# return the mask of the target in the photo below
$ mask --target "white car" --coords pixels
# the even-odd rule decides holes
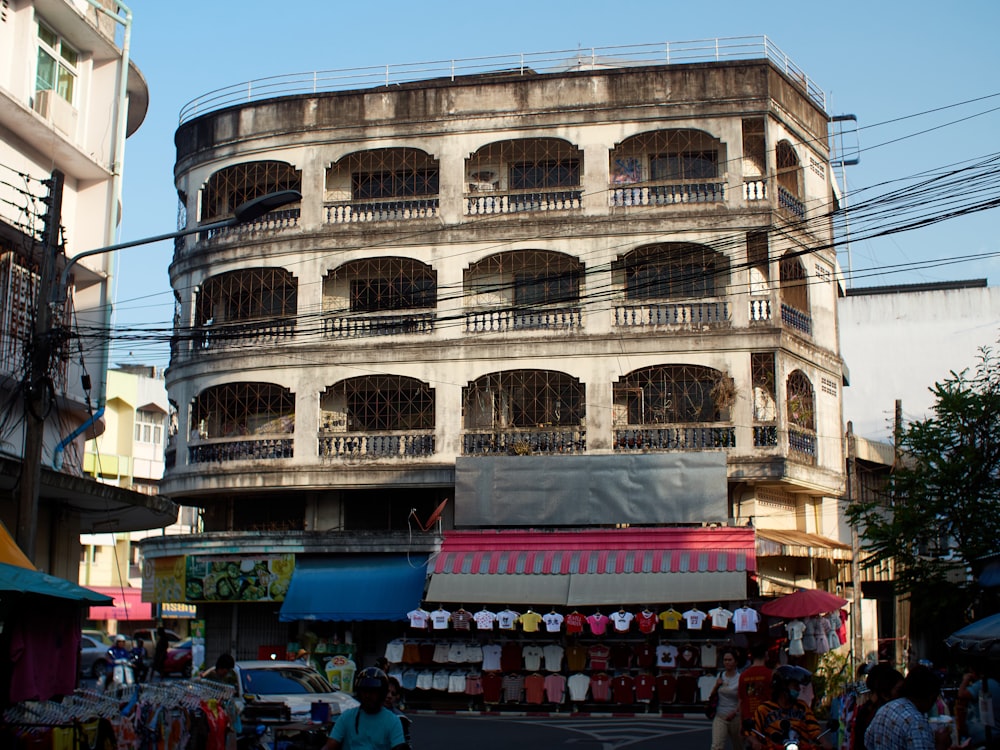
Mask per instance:
[[[334,687],[314,668],[299,662],[260,660],[237,662],[235,670],[238,678],[237,695],[250,703],[254,702],[275,704],[282,703],[288,708],[291,722],[311,722],[313,704],[319,701],[330,705],[329,715],[333,720],[344,710],[358,706],[359,702],[349,694]]]

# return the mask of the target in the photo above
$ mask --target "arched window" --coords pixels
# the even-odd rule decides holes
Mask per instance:
[[[294,317],[297,312],[297,280],[288,270],[280,268],[251,268],[223,273],[206,279],[197,296],[195,326],[217,325],[234,322],[262,321],[277,318]]]
[[[811,431],[815,431],[815,398],[813,388],[808,378],[798,369],[789,374],[786,384],[787,419],[790,425]]]
[[[718,178],[725,162],[724,147],[719,139],[703,131],[690,129],[652,131],[630,136],[617,145],[610,153],[610,171],[612,185],[623,185],[643,182],[694,181],[714,180]]]
[[[783,140],[778,143],[776,147],[777,179],[779,187],[784,189],[796,198],[801,198],[800,177],[801,172],[799,159],[794,149],[789,142]]]
[[[577,259],[563,253],[541,250],[517,250],[492,255],[469,266],[465,273],[464,286],[472,306],[495,305],[518,307],[552,304],[576,303],[579,297],[583,266]]]
[[[211,175],[202,192],[201,221],[217,220],[232,216],[236,208],[247,201],[270,193],[286,190],[301,191],[301,173],[290,164],[276,161],[257,161],[226,167]]]
[[[729,263],[725,256],[704,246],[688,243],[661,243],[638,248],[617,260],[612,268],[622,276],[626,299],[633,300],[652,299],[701,298],[725,295],[729,279]]]
[[[419,149],[411,148],[382,148],[351,153],[340,159],[327,170],[326,188],[334,200],[351,200],[358,201],[435,196],[439,193],[440,169],[436,158]]]
[[[435,406],[434,393],[427,383],[414,378],[384,374],[349,378],[327,388],[321,396],[321,429],[333,432],[364,432],[418,430],[432,430],[435,423]]]
[[[198,394],[192,405],[192,431],[197,430],[198,436],[205,439],[229,438],[244,436],[286,435],[294,432],[295,409],[294,394],[286,388],[272,383],[252,382],[241,382],[210,387]]]
[[[721,372],[707,367],[695,365],[656,365],[631,372],[621,377],[613,386],[615,426],[636,425],[661,425],[727,421],[736,396],[732,379]]]
[[[433,307],[436,303],[436,273],[432,267],[413,259],[396,257],[360,259],[346,263],[329,273],[324,282],[324,309],[337,311],[348,310],[352,312],[375,312]]]
[[[583,422],[586,413],[585,386],[578,379],[561,372],[537,370],[514,370],[492,373],[481,377],[463,388],[463,424],[466,429],[487,428],[541,428],[551,426],[580,426]]]

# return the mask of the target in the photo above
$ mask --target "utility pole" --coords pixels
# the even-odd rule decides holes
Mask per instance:
[[[852,525],[851,534],[852,557],[851,561],[852,593],[851,615],[852,629],[852,644],[855,666],[865,661],[863,633],[862,599],[860,557],[861,550],[858,529]],[[849,503],[860,501],[857,477],[856,444],[852,421],[847,421],[847,494]]]
[[[60,251],[59,238],[64,180],[64,173],[54,169],[49,182],[48,206],[44,219],[41,272],[35,298],[35,320],[28,352],[28,371],[25,381],[25,417],[26,425],[19,491],[16,542],[31,562],[35,563],[45,419],[55,396],[51,370],[54,341],[52,301],[57,297],[54,286],[59,276],[57,266]]]

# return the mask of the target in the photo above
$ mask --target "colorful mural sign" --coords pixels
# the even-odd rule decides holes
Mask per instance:
[[[143,570],[143,601],[190,603],[225,601],[283,601],[288,589],[294,567],[294,554],[255,557],[237,556],[180,556],[147,560]]]
[[[188,556],[186,560],[185,577],[185,602],[228,601],[283,601],[289,586],[294,565],[294,555],[260,557],[244,557]]]

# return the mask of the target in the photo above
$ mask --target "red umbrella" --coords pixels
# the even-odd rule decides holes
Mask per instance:
[[[837,610],[847,604],[847,600],[823,590],[801,589],[793,593],[769,602],[761,607],[761,612],[768,616],[792,619],[817,615]]]

